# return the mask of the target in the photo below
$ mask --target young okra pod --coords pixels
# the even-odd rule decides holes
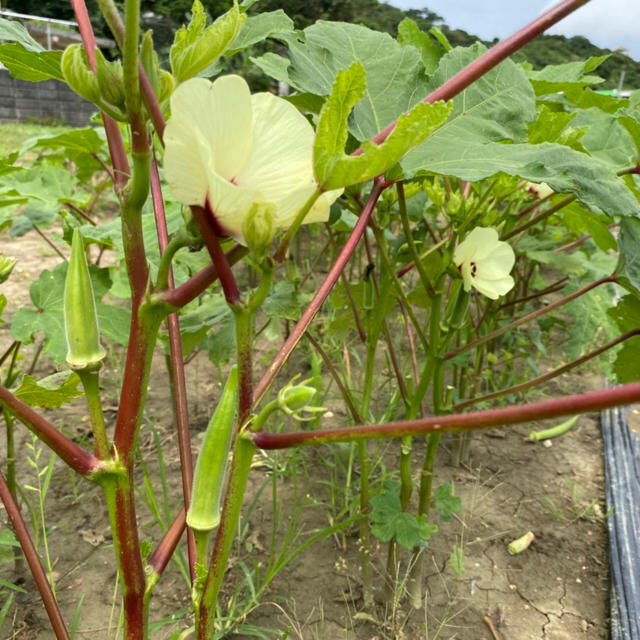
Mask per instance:
[[[70,367],[76,370],[94,370],[99,368],[106,353],[100,342],[99,330],[94,293],[85,254],[83,240],[80,231],[76,228],[73,233],[71,257],[69,261],[64,293],[64,322],[68,348],[66,360]]]
[[[235,419],[238,382],[237,366],[233,366],[220,400],[206,430],[203,444],[196,463],[191,503],[188,510],[186,520],[189,527],[198,532],[210,532],[220,523],[220,503],[221,491],[225,476]]]

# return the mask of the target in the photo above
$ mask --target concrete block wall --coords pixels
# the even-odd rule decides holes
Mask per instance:
[[[13,78],[6,69],[0,69],[0,122],[17,122],[29,119],[43,119],[54,118],[66,124],[73,126],[83,126],[87,125],[91,116],[97,109],[94,105],[74,93],[67,85],[55,80],[50,80],[39,82],[28,82]]]

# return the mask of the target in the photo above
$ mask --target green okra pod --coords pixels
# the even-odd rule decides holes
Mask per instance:
[[[69,262],[64,291],[64,322],[68,348],[66,360],[70,367],[77,370],[94,370],[99,368],[106,353],[100,342],[99,330],[94,293],[84,250],[83,238],[79,231],[76,227],[73,234],[71,256]]]
[[[238,382],[237,366],[234,366],[231,370],[220,400],[206,430],[203,444],[196,463],[191,503],[188,510],[186,520],[189,527],[197,532],[210,532],[220,523],[220,503],[221,491],[224,480],[231,443],[236,411]]]

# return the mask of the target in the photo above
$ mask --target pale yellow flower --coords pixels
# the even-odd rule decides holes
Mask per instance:
[[[214,83],[202,78],[193,78],[182,83],[173,93],[171,99],[171,116],[164,134],[165,148],[164,169],[165,177],[175,198],[186,205],[209,205],[220,231],[246,245],[243,226],[251,211],[267,211],[272,215],[275,230],[289,227],[305,203],[317,188],[312,165],[314,130],[305,117],[290,103],[269,93],[250,94],[248,85],[241,76],[229,75],[218,78]],[[330,204],[340,195],[341,190],[321,194],[305,218],[304,224],[328,220]]]
[[[482,294],[494,300],[510,291],[514,285],[514,280],[509,274],[515,262],[515,253],[509,244],[499,240],[498,232],[494,228],[476,227],[468,235],[456,248],[454,254],[454,262],[459,269],[463,278],[464,288],[467,293],[473,287]]]
[[[527,192],[532,194],[541,199],[551,195],[555,192],[544,182],[540,183],[536,183],[528,182],[525,185]]]

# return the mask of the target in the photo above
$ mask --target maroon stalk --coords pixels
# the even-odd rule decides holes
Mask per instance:
[[[225,255],[222,251],[213,222],[213,216],[201,206],[193,205],[191,208],[195,219],[211,258],[221,283],[227,303],[232,306],[239,304],[240,300],[240,294],[237,284]]]
[[[4,387],[0,385],[0,402],[6,406],[17,418],[43,442],[49,447],[71,468],[78,473],[86,477],[97,471],[101,468],[99,460],[94,456],[84,451],[54,427],[51,423],[20,400]]]
[[[170,313],[167,318],[170,352],[171,371],[175,402],[175,412],[183,490],[184,503],[188,506],[191,502],[193,475],[193,464],[190,439],[188,405],[180,327],[178,313]],[[151,189],[158,239],[159,248],[161,255],[165,252],[169,242],[165,211],[157,163],[154,156],[151,166]],[[188,530],[187,543],[192,582],[195,577],[195,543],[192,530]],[[168,284],[169,290],[173,290],[174,286],[173,270],[169,267]]]
[[[0,497],[5,507],[15,533],[20,544],[41,597],[55,635],[58,640],[66,640],[70,637],[40,559],[18,507],[13,498],[3,474],[0,471]]]
[[[534,319],[559,307],[587,293],[598,286],[607,283],[614,283],[618,279],[615,273],[591,283],[567,296],[513,321],[507,325],[500,327],[461,346],[445,354],[444,359],[450,359],[463,352],[471,348],[487,342],[522,324]]]
[[[177,288],[162,293],[157,299],[176,308],[181,308],[193,300],[201,294],[218,279],[218,273],[214,264],[210,264]],[[232,266],[239,262],[248,252],[247,248],[241,245],[237,245],[225,253],[227,263]]]
[[[359,426],[319,431],[272,434],[262,431],[255,433],[252,437],[257,447],[267,450],[362,440],[392,438],[460,431],[469,431],[547,419],[599,410],[615,406],[632,404],[640,401],[640,382],[614,388],[579,394],[533,403],[490,410],[374,425]]]
[[[522,383],[476,398],[472,398],[456,405],[454,409],[459,410],[478,403],[494,399],[508,394],[520,392],[554,378],[598,356],[628,339],[635,336],[640,335],[640,328],[626,333],[598,348],[573,361],[542,375]]]
[[[324,281],[285,342],[256,387],[254,394],[254,406],[257,404],[272,382],[307,329],[324,302],[332,290],[356,248],[360,239],[365,231],[376,204],[382,192],[387,185],[383,181],[376,179],[368,199],[358,221]]]
[[[152,567],[158,575],[162,574],[170,560],[178,544],[186,525],[186,507],[183,506],[156,548],[147,560],[147,564]]]

